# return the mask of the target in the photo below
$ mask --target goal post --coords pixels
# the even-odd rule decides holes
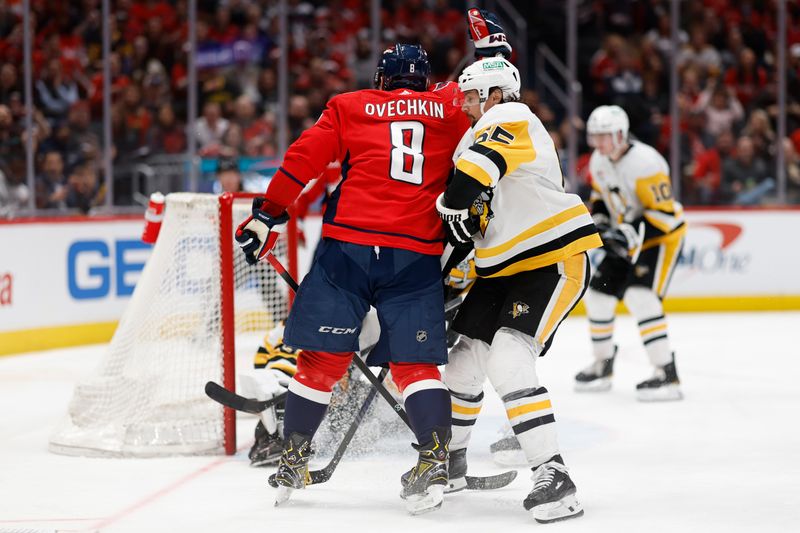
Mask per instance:
[[[49,449],[55,453],[90,456],[145,457],[222,453],[233,454],[236,450],[236,414],[205,397],[204,384],[211,379],[235,391],[236,360],[251,365],[254,352],[268,330],[288,314],[291,293],[267,262],[248,266],[233,237],[236,226],[250,214],[253,193],[202,194],[174,193],[166,197],[165,214],[160,233],[130,301],[106,351],[94,373],[77,384],[65,420],[50,438]],[[285,235],[280,238],[273,252],[297,276],[297,230],[292,218]]]

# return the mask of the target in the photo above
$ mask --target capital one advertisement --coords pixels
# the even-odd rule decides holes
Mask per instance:
[[[688,228],[683,250],[673,277],[668,295],[686,297],[721,296],[729,297],[742,296],[800,296],[800,249],[797,245],[797,236],[800,231],[800,210],[770,211],[692,210],[686,213]]]

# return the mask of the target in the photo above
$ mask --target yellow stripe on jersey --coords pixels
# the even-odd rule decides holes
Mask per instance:
[[[526,413],[547,409],[552,407],[551,401],[548,399],[536,402],[528,404],[521,405],[513,408],[507,409],[507,413],[509,420]]]
[[[499,255],[509,250],[519,243],[560,225],[572,219],[587,214],[586,208],[583,204],[579,204],[542,221],[529,228],[510,240],[498,246],[490,248],[476,248],[475,253],[477,258],[487,258]]]
[[[671,243],[680,242],[681,238],[686,232],[687,228],[686,224],[685,224],[676,229],[671,233],[645,240],[642,246],[642,251],[664,244]]]
[[[643,216],[646,221],[656,228],[664,233],[669,233],[672,229],[670,225],[661,220],[645,211]]]
[[[573,256],[564,261],[564,276],[566,280],[559,295],[556,303],[551,312],[546,325],[541,333],[540,342],[544,343],[548,339],[550,335],[576,302],[576,298],[583,291],[586,275],[586,271],[588,260],[584,254]]]
[[[670,213],[674,212],[675,208],[670,179],[665,173],[660,172],[651,176],[636,179],[636,194],[644,209],[653,209]]]
[[[506,122],[494,124],[475,133],[475,138],[479,139],[484,133],[486,140],[481,140],[477,144],[488,147],[501,154],[506,163],[506,174],[510,174],[518,168],[521,164],[534,161],[537,155],[529,133],[529,120]]]
[[[530,258],[518,261],[499,271],[487,275],[481,273],[481,268],[476,265],[476,269],[481,277],[493,278],[496,277],[509,276],[517,273],[536,269],[563,261],[568,258],[594,248],[598,248],[602,246],[602,241],[597,233],[595,233],[576,240],[561,248]],[[477,253],[481,249],[475,249]]]
[[[463,172],[483,185],[487,187],[493,186],[492,179],[488,172],[478,165],[470,161],[468,161],[460,157],[456,164],[456,169]]]

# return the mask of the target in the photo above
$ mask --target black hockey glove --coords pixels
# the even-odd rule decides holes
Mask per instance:
[[[252,208],[252,214],[239,225],[235,233],[235,238],[243,252],[248,264],[254,265],[264,258],[274,247],[280,234],[285,232],[289,216],[285,211],[281,215],[274,217],[261,209],[265,198],[254,198]]]
[[[436,206],[439,215],[445,224],[448,241],[455,246],[472,246],[472,237],[480,231],[480,227],[478,217],[471,215],[468,208],[462,209],[455,209],[447,207],[444,203],[444,192],[437,197]]]
[[[607,252],[621,258],[625,259],[631,263],[635,263],[641,250],[644,230],[644,223],[639,223],[639,230],[635,229],[631,224],[623,223],[602,233],[601,237],[603,245]]]

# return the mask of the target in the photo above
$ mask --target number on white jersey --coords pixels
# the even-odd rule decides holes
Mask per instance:
[[[418,185],[422,184],[423,174],[424,155],[422,151],[425,131],[423,123],[416,121],[400,121],[390,123],[391,140],[392,146],[390,162],[390,177],[396,180]]]

